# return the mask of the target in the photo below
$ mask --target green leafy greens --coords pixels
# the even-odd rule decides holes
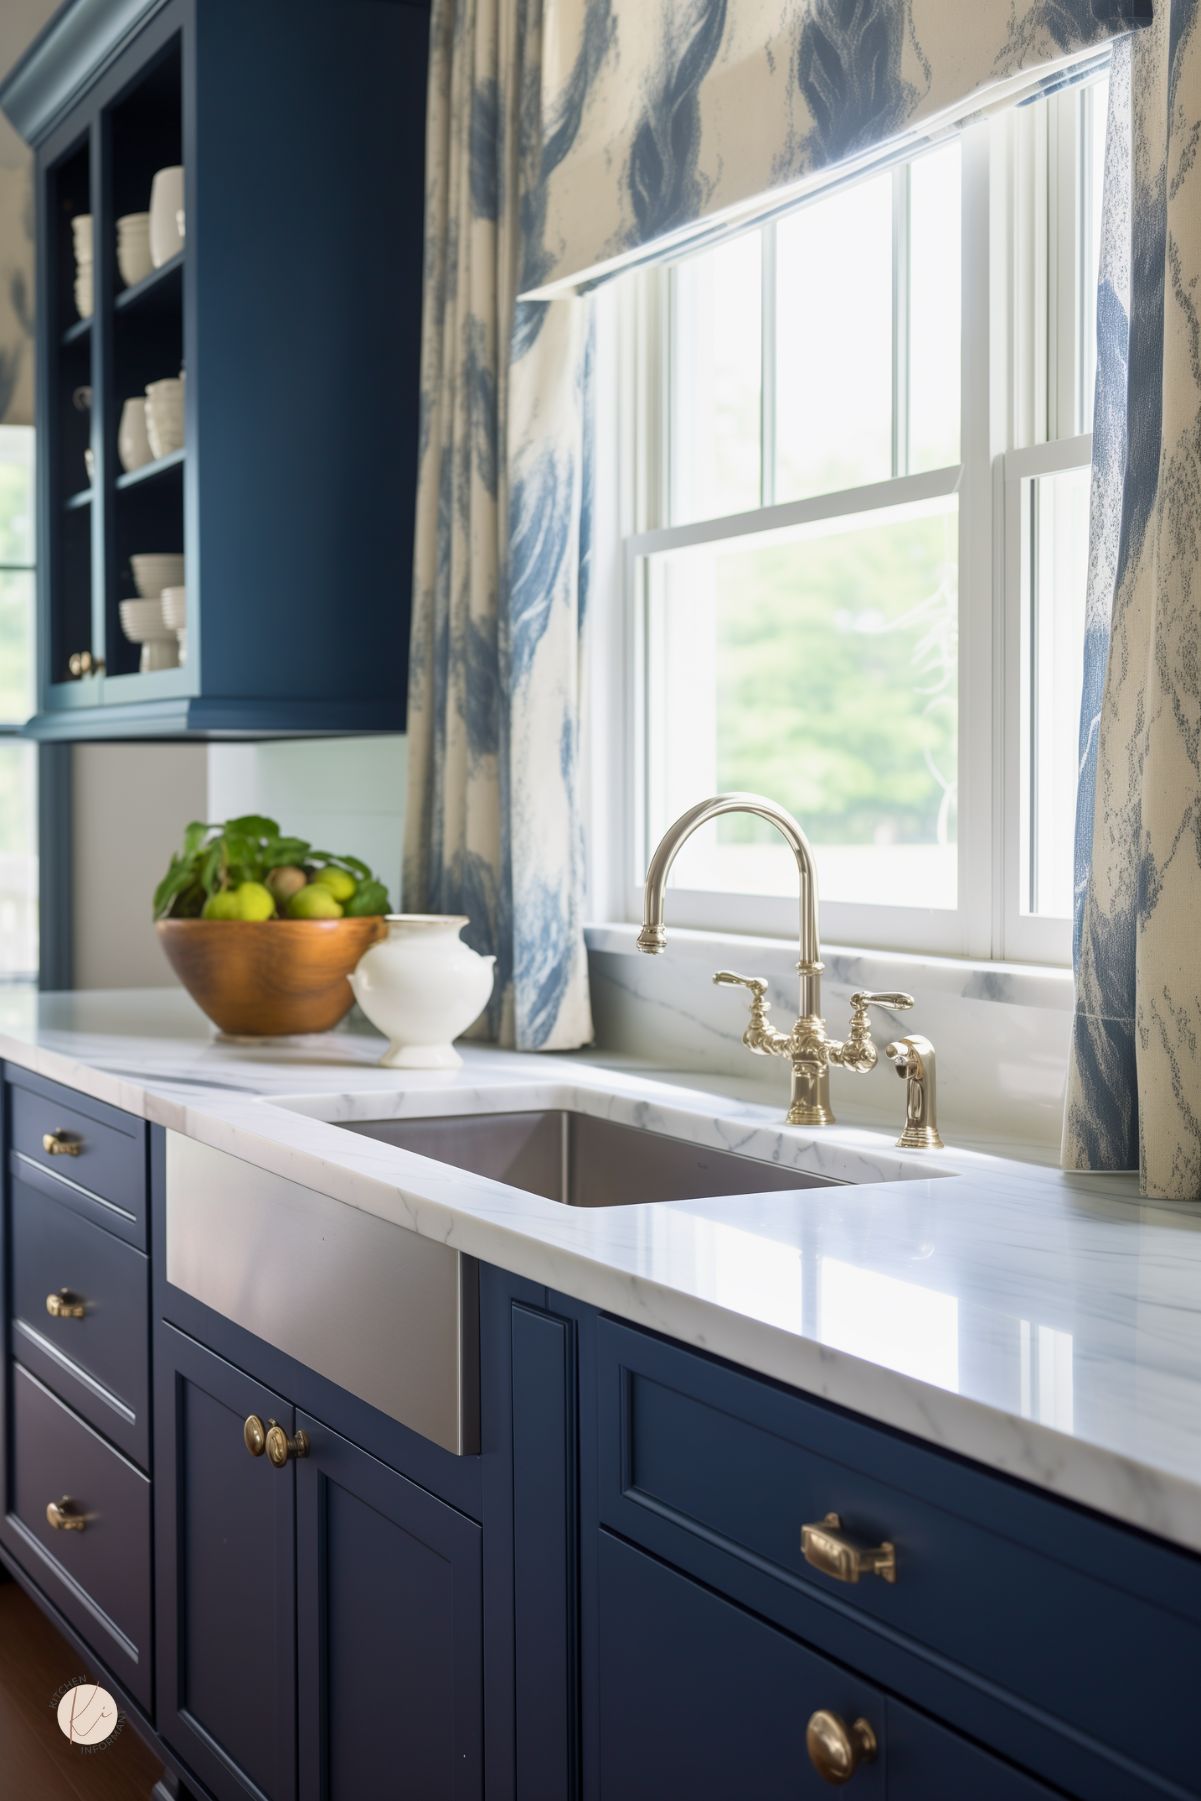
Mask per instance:
[[[343,909],[348,917],[380,916],[391,911],[387,886],[360,859],[315,848],[305,839],[282,833],[278,823],[266,816],[250,814],[216,824],[193,821],[186,827],[181,848],[172,857],[166,873],[153,892],[153,918],[199,919],[207,899],[219,890],[250,882],[263,883],[272,870],[288,866],[303,869],[309,877],[322,868],[333,867],[347,872],[357,885]]]

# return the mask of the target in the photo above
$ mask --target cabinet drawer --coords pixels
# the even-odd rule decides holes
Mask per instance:
[[[12,1463],[8,1474],[4,1528],[6,1545],[84,1639],[148,1711],[151,1707],[150,1485],[147,1479],[26,1371],[13,1364],[10,1369]],[[48,1504],[71,1502],[65,1517],[83,1519],[83,1530],[52,1527],[47,1515]]]
[[[148,1461],[148,1268],[146,1256],[18,1177],[11,1184],[11,1271],[12,1347],[15,1357],[144,1468]]]
[[[810,1715],[819,1710],[832,1710],[849,1724],[862,1716],[875,1732],[878,1754],[855,1772],[853,1793],[864,1801],[882,1801],[891,1794],[884,1704],[880,1690],[739,1608],[602,1531],[597,1556],[597,1714],[593,1733],[599,1767],[599,1801],[735,1801],[816,1801],[830,1789],[808,1758],[804,1740]]]
[[[1117,1798],[1201,1792],[1201,1746],[1192,1724],[1195,1673],[1201,1666],[1201,1562],[820,1404],[615,1322],[601,1320],[598,1334],[601,1520],[925,1705],[1077,1793]],[[849,1584],[810,1566],[801,1553],[802,1526],[834,1512],[857,1545],[895,1545],[896,1582],[870,1575]],[[1087,1755],[1061,1729],[1093,1742]],[[1143,1722],[1160,1722],[1149,1738]]]
[[[146,1128],[142,1120],[28,1073],[9,1070],[11,1146],[18,1159],[58,1180],[66,1202],[139,1248],[146,1247],[147,1179]],[[64,1148],[56,1152],[47,1148],[48,1141]]]

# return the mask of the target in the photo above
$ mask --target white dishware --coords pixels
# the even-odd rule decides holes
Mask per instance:
[[[130,558],[136,588],[140,597],[161,607],[161,596],[165,588],[184,585],[184,558],[182,554],[166,553],[140,553]]]
[[[414,1069],[455,1069],[462,1063],[451,1042],[475,1021],[493,990],[495,957],[479,955],[461,941],[459,933],[469,922],[465,916],[388,915],[386,937],[369,948],[349,978],[355,997],[368,1019],[389,1039],[388,1049],[380,1061],[386,1067]]]
[[[177,632],[181,631],[186,627],[187,621],[186,590],[185,586],[168,586],[163,589],[161,597],[164,620],[169,627]]]
[[[185,436],[185,384],[182,376],[149,383],[146,390],[146,426],[151,450],[156,458],[165,456],[183,448]]]
[[[175,632],[166,623],[161,599],[140,599],[123,600],[119,606],[120,621],[125,635],[131,642],[141,645],[140,672],[145,673],[177,667],[179,660],[179,646]]]
[[[85,448],[83,455],[85,467],[89,483],[93,482],[95,478],[95,463],[94,450],[89,446]]]
[[[131,286],[142,280],[152,272],[154,266],[150,251],[149,228],[149,213],[124,215],[117,222],[117,263],[125,284]]]
[[[93,256],[93,220],[91,214],[80,214],[73,217],[71,221],[73,243],[77,263],[84,262],[91,263]]]
[[[143,466],[152,460],[154,455],[148,438],[145,401],[137,396],[125,400],[121,415],[118,437],[118,456],[124,471],[130,472]]]
[[[151,256],[155,267],[161,267],[183,249],[184,173],[182,166],[172,166],[160,170],[155,174],[151,188],[149,239]]]
[[[76,276],[74,287],[74,297],[77,313],[81,319],[90,318],[94,311],[94,288],[91,276]]]

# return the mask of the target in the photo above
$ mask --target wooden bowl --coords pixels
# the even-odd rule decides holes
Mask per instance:
[[[155,927],[164,952],[184,988],[219,1029],[232,1036],[276,1036],[329,1031],[346,1015],[354,1000],[347,978],[367,949],[386,929],[380,916],[326,920],[163,920]]]

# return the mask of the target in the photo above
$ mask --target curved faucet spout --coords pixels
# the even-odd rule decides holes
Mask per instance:
[[[715,796],[691,807],[666,831],[651,859],[646,876],[644,896],[644,923],[637,942],[640,951],[658,955],[665,947],[664,900],[669,871],[682,845],[700,826],[724,813],[744,812],[764,819],[776,827],[792,849],[798,868],[800,887],[800,929],[799,933],[800,1015],[820,1015],[820,973],[822,969],[818,928],[818,897],[816,871],[812,850],[800,824],[790,813],[770,800],[754,794],[734,792]]]

